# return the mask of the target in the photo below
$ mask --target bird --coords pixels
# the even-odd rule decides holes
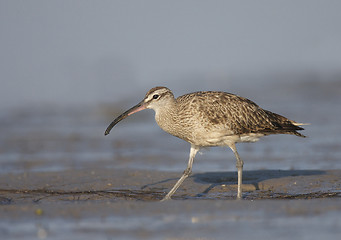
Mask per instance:
[[[245,142],[256,142],[261,137],[273,134],[289,134],[301,137],[307,137],[298,132],[305,129],[299,126],[307,124],[296,122],[278,114],[263,109],[249,99],[230,93],[219,91],[200,91],[186,94],[175,98],[171,90],[166,87],[157,86],[148,91],[142,101],[120,115],[112,121],[105,131],[105,135],[108,135],[114,126],[122,120],[133,114],[146,109],[151,109],[155,111],[155,119],[160,128],[166,132],[190,143],[190,152],[187,167],[181,176],[170,191],[165,196],[162,201],[169,200],[186,178],[190,176],[192,172],[193,161],[197,153],[201,148],[214,147],[229,147],[234,153],[236,160],[236,165],[238,176],[237,199],[242,199],[242,181],[243,167],[244,163],[237,151],[236,143]]]

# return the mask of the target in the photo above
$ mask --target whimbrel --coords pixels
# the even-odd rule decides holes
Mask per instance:
[[[186,94],[175,99],[173,93],[167,87],[156,87],[149,90],[142,101],[119,116],[109,125],[104,134],[108,135],[113,127],[119,122],[128,116],[145,109],[153,109],[155,112],[155,119],[158,125],[166,132],[190,143],[191,145],[188,163],[187,167],[180,178],[164,198],[163,200],[171,199],[171,197],[183,182],[191,173],[194,157],[201,147],[228,146],[233,152],[236,158],[236,166],[238,174],[238,182],[237,199],[242,198],[242,178],[243,162],[238,153],[235,144],[239,142],[253,142],[258,141],[260,137],[272,134],[292,134],[301,137],[306,137],[296,131],[305,130],[298,125],[305,125],[288,119],[278,114],[263,109],[250,100],[230,93],[214,91],[203,91]]]

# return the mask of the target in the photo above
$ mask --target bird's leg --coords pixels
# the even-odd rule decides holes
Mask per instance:
[[[191,144],[190,154],[187,168],[186,169],[181,177],[176,183],[173,187],[168,193],[162,200],[163,201],[172,199],[171,198],[171,197],[176,191],[187,177],[191,174],[192,170],[193,161],[195,156],[199,149],[199,147],[192,145]]]
[[[231,148],[235,155],[237,161],[236,162],[236,166],[238,173],[238,186],[237,195],[237,199],[241,199],[242,197],[242,178],[243,164],[244,164],[239,155],[236,148],[235,144],[234,144],[228,147],[230,147]]]

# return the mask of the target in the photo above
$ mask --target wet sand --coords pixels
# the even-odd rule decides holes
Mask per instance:
[[[282,171],[274,170],[245,171],[244,192],[244,200],[234,200],[236,195],[236,172],[220,172],[196,173],[184,182],[171,201],[158,202],[172,186],[181,174],[156,171],[132,170],[108,170],[95,167],[91,170],[82,170],[41,173],[0,174],[0,216],[0,231],[6,239],[63,239],[67,238],[80,239],[224,239],[228,236],[234,238],[271,239],[275,236],[279,239],[318,239],[323,236],[328,239],[336,239],[341,233],[341,170],[331,170],[327,171],[313,170]]]
[[[109,170],[92,168],[92,170],[81,170],[43,173],[43,172],[15,174],[0,174],[1,198],[2,204],[22,204],[41,203],[55,201],[92,200],[108,200],[112,201],[127,200],[159,201],[175,183],[181,174],[157,171],[135,170]],[[245,171],[243,184],[244,200],[275,199],[309,199],[335,197],[341,197],[341,170],[292,170],[288,171],[274,170],[261,170],[257,171]],[[179,200],[192,200],[217,199],[234,200],[236,195],[237,181],[236,172],[210,172],[206,173],[196,173],[187,179],[172,198]]]

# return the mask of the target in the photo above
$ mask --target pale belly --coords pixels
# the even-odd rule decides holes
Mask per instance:
[[[264,136],[264,134],[251,133],[247,134],[237,135],[234,134],[230,131],[218,131],[220,132],[212,131],[198,131],[198,129],[194,130],[190,131],[184,131],[188,133],[183,135],[182,134],[174,133],[169,132],[169,133],[182,139],[194,145],[199,146],[205,147],[222,146],[230,146],[238,142],[254,142],[258,141],[260,137]]]

